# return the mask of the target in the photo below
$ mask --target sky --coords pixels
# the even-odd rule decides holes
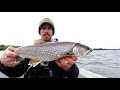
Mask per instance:
[[[120,48],[120,12],[0,12],[0,44],[11,45],[21,45],[23,46],[35,44],[32,42],[41,38],[39,34],[38,33],[39,22],[44,18],[49,18],[54,22],[55,28],[55,36],[54,34],[53,38],[58,38],[60,42],[61,41],[69,41],[81,43],[88,46],[92,48],[105,48],[116,49]]]

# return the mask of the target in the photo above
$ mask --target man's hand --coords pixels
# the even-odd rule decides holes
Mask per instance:
[[[19,62],[20,61],[16,62],[17,56],[17,54],[13,52],[17,49],[13,47],[8,47],[4,52],[0,59],[1,64],[6,67],[12,67],[16,66]]]
[[[70,70],[71,66],[75,63],[76,60],[77,62],[77,57],[75,56],[70,56],[68,57],[69,56],[62,58],[55,61],[57,65],[65,70]]]

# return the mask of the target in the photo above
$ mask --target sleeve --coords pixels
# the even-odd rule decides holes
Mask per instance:
[[[76,64],[73,64],[70,70],[69,71],[65,71],[64,69],[64,73],[67,78],[78,78],[79,74],[79,69]]]
[[[0,62],[0,70],[1,72],[9,77],[19,77],[23,75],[27,70],[29,67],[28,62],[29,64],[30,59],[25,58],[24,60],[23,60],[18,64],[14,67],[4,67]]]

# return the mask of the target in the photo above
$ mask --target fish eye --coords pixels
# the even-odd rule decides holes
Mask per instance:
[[[88,47],[85,48],[88,50],[90,50],[90,48]]]

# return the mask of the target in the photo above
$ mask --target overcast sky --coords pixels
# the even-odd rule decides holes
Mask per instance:
[[[53,38],[58,38],[60,42],[61,41],[69,41],[78,42],[86,45],[91,47],[92,48],[120,48],[120,12],[0,12],[0,44],[15,45],[28,45],[33,44],[33,41],[41,38],[38,33],[38,28],[40,20],[47,17],[54,21],[55,27],[55,36],[54,34]]]

